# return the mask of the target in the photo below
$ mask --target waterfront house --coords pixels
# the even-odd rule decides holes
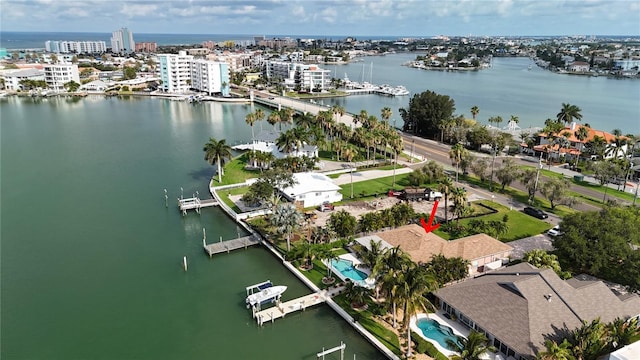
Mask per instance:
[[[5,81],[4,85],[6,90],[14,91],[18,91],[23,90],[23,88],[19,81],[26,80],[32,80],[34,81],[45,80],[45,76],[43,71],[39,69],[33,68],[26,69],[17,69],[3,70],[0,74],[0,78],[4,79]]]
[[[636,294],[617,295],[601,281],[582,281],[574,278],[564,281],[551,269],[539,269],[527,263],[521,263],[439,289],[436,293],[438,306],[467,327],[485,334],[493,345],[503,354],[518,360],[535,358],[536,353],[545,349],[544,343],[546,339],[556,340],[564,332],[573,330],[581,326],[583,321],[589,322],[600,317],[601,323],[608,323],[617,318],[627,319],[640,314],[640,297]]]
[[[301,157],[305,156],[310,158],[314,158],[318,157],[318,148],[317,146],[304,143],[300,149],[296,149],[288,153],[283,152],[277,147],[276,142],[281,133],[278,131],[263,131],[256,135],[251,144],[245,144],[233,146],[233,149],[238,150],[251,150],[269,153],[272,153],[276,159],[279,159],[291,156],[297,157]],[[253,167],[257,167],[256,163]]]
[[[293,186],[287,187],[279,190],[283,195],[286,198],[290,201],[301,205],[305,208],[317,206],[325,202],[337,202],[342,200],[341,188],[335,184],[333,180],[326,175],[318,173],[307,172],[305,173],[294,173],[293,176],[296,182]]]
[[[577,73],[584,72],[589,72],[590,68],[589,63],[578,61],[574,61],[569,67],[569,71],[572,72],[579,72]]]
[[[44,71],[45,81],[50,89],[56,92],[61,92],[65,91],[64,84],[73,81],[80,84],[80,80],[78,68],[77,64],[46,64],[44,67]]]
[[[497,269],[508,263],[513,248],[509,245],[502,242],[486,234],[478,234],[450,241],[444,239],[431,232],[427,233],[420,225],[412,224],[391,230],[380,232],[365,238],[361,245],[368,246],[368,241],[373,240],[377,242],[382,241],[381,247],[392,247],[399,246],[401,250],[408,254],[415,263],[427,263],[436,255],[442,255],[448,258],[458,257],[469,261],[469,276]]]

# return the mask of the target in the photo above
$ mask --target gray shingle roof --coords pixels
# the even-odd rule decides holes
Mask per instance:
[[[460,311],[482,328],[519,353],[532,355],[544,347],[544,339],[554,337],[562,330],[572,330],[580,326],[583,320],[590,321],[598,317],[605,323],[610,322],[617,317],[626,318],[640,313],[640,298],[636,295],[629,297],[619,298],[600,281],[584,284],[563,281],[550,269],[538,269],[527,263],[522,263],[440,289],[436,295],[441,299]]]

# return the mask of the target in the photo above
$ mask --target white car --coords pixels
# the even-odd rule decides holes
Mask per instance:
[[[563,234],[562,233],[560,230],[560,229],[559,225],[557,225],[547,231],[547,234],[550,236],[555,237]]]

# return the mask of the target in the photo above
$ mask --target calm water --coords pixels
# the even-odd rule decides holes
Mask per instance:
[[[489,117],[500,116],[504,119],[503,127],[513,114],[519,117],[521,127],[543,127],[545,118],[555,118],[563,102],[577,105],[582,109],[583,123],[589,123],[592,127],[608,131],[619,128],[625,133],[640,134],[640,79],[610,79],[603,77],[587,77],[556,74],[533,66],[529,72],[528,65],[533,63],[527,58],[495,58],[491,68],[482,71],[456,72],[428,71],[399,66],[416,58],[416,54],[404,53],[384,56],[365,57],[363,62],[340,66],[327,66],[333,77],[344,78],[345,74],[353,81],[366,81],[376,84],[404,85],[412,93],[407,97],[386,97],[370,95],[361,95],[323,101],[327,105],[340,104],[350,112],[358,114],[362,108],[379,117],[381,108],[387,106],[391,108],[398,127],[402,124],[398,109],[403,107],[407,108],[412,95],[428,90],[451,97],[455,101],[456,113],[471,118],[470,108],[477,105],[480,110],[477,120],[486,124]]]
[[[203,160],[202,146],[210,136],[233,140],[250,138],[250,129],[244,122],[249,106],[208,103],[199,105],[151,99],[120,100],[90,97],[76,101],[61,99],[38,100],[13,98],[0,100],[2,226],[1,299],[2,359],[254,359],[262,358],[313,359],[319,350],[347,343],[347,358],[376,359],[382,356],[325,305],[258,328],[244,306],[244,287],[268,279],[288,286],[284,301],[310,292],[261,247],[209,258],[201,250],[202,228],[206,228],[208,242],[237,236],[237,226],[217,209],[205,209],[202,215],[190,214],[182,218],[175,205],[182,186],[186,195],[207,193],[206,183],[215,170]],[[189,270],[185,274],[180,265],[185,254],[189,260]],[[170,196],[169,208],[165,208],[164,188]]]

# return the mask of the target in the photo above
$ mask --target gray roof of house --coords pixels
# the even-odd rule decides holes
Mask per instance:
[[[532,355],[544,347],[544,339],[557,336],[559,331],[573,330],[581,325],[583,320],[590,321],[599,317],[606,324],[618,317],[626,318],[640,314],[640,299],[639,295],[618,297],[601,281],[589,281],[583,284],[578,280],[562,281],[552,269],[538,269],[527,263],[522,263],[440,289],[436,294],[441,299],[460,311],[482,328],[519,353]]]

